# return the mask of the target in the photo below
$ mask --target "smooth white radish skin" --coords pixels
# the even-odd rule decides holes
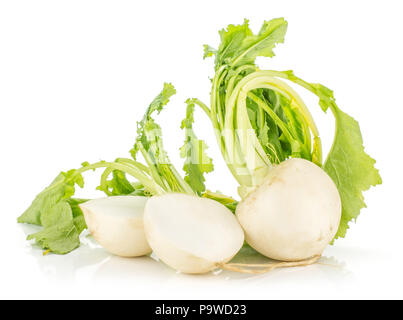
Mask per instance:
[[[151,249],[146,239],[144,231],[143,220],[144,208],[148,198],[137,196],[117,196],[91,200],[80,205],[83,212],[89,230],[91,234],[100,245],[109,252],[115,255],[125,257],[134,257],[146,255],[151,253]]]
[[[255,249],[262,254],[273,259],[287,261],[295,261],[307,259],[316,255],[320,255],[336,234],[341,218],[341,200],[337,189],[333,181],[320,167],[309,161],[302,159],[289,159],[274,167],[265,179],[263,184],[241,201],[236,210],[236,214],[245,232],[246,241]]]
[[[183,194],[167,194],[165,195],[152,197],[146,204],[144,216],[144,226],[147,239],[156,256],[166,264],[182,273],[205,273],[217,268],[217,264],[225,263],[232,259],[244,244],[244,233],[236,218],[229,209],[214,200]]]

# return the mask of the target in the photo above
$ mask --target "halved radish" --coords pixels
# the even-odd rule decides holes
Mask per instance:
[[[119,256],[130,257],[142,256],[151,253],[151,249],[147,242],[144,232],[143,221],[144,208],[148,198],[139,196],[116,196],[91,200],[80,205],[90,232],[97,242],[104,248],[111,253]]]
[[[146,237],[152,249],[159,259],[176,270],[186,273],[204,273],[214,269],[221,264],[228,262],[242,247],[244,240],[243,231],[233,213],[223,205],[213,200],[184,194],[172,194],[151,197],[145,206],[144,223]]]

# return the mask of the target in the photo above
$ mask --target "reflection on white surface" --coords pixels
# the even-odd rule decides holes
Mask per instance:
[[[328,247],[319,261],[314,265],[303,267],[276,269],[268,273],[255,275],[221,270],[202,275],[188,275],[179,273],[162,263],[150,257],[130,258],[123,258],[111,255],[104,250],[89,236],[82,237],[82,247],[65,256],[49,254],[43,257],[42,250],[25,241],[24,236],[37,230],[35,226],[15,225],[15,233],[20,247],[11,249],[6,256],[11,257],[3,262],[3,271],[0,280],[7,291],[0,289],[0,297],[39,298],[73,298],[132,299],[227,299],[336,298],[373,297],[393,295],[397,293],[390,290],[390,285],[397,286],[402,281],[397,262],[401,257],[374,249],[338,245]],[[268,259],[243,249],[233,260],[237,262],[266,263]],[[18,274],[20,287],[15,285],[15,279],[6,276],[8,271]]]
[[[348,270],[346,262],[337,260],[334,256],[324,256],[314,265],[304,267],[277,269],[265,274],[250,274],[233,272],[225,270],[219,270],[203,275],[187,275],[179,273],[162,263],[150,257],[124,258],[111,255],[95,243],[91,236],[83,236],[81,247],[65,256],[49,254],[43,257],[42,250],[36,247],[28,247],[26,252],[34,257],[41,273],[46,282],[52,281],[62,283],[68,282],[70,283],[88,281],[97,284],[105,283],[137,287],[141,283],[148,282],[150,286],[157,284],[160,289],[166,286],[185,286],[190,283],[196,287],[201,284],[208,285],[225,283],[231,285],[245,284],[261,286],[292,283],[318,283],[339,284],[345,281],[351,281],[352,272]],[[233,260],[237,262],[265,263],[270,260],[258,255],[246,251],[241,253]],[[29,226],[21,226],[22,230],[26,233],[32,233],[33,227]]]

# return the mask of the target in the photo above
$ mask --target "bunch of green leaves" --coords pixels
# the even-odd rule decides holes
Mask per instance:
[[[132,157],[136,159],[139,152],[141,153],[147,164],[149,169],[149,174],[158,185],[167,192],[179,192],[183,193],[194,194],[194,192],[190,185],[186,183],[171,163],[168,157],[163,145],[161,128],[155,121],[152,116],[155,113],[159,114],[172,96],[176,93],[175,89],[170,83],[165,83],[162,91],[153,101],[148,108],[143,118],[138,124],[138,136],[135,144],[131,152]]]
[[[240,25],[231,25],[219,32],[221,43],[217,49],[204,45],[204,58],[215,56],[215,75],[212,81],[211,100],[211,109],[199,102],[198,103],[210,118],[213,125],[222,154],[230,170],[239,183],[239,194],[244,198],[261,183],[272,166],[292,157],[310,160],[323,168],[335,182],[342,200],[342,218],[336,238],[345,236],[349,222],[357,218],[361,208],[365,207],[362,192],[382,182],[378,171],[374,166],[375,161],[365,153],[358,122],[342,111],[336,104],[332,91],[323,85],[308,83],[295,76],[292,71],[263,71],[257,67],[255,61],[258,56],[273,57],[276,44],[284,42],[288,22],[281,18],[264,22],[258,34],[251,32],[247,19]],[[335,118],[336,129],[335,136],[331,150],[323,164],[321,143],[318,130],[311,114],[300,96],[283,79],[288,80],[310,91],[319,98],[319,104],[323,111],[331,110]]]

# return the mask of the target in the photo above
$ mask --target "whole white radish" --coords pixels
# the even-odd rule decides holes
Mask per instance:
[[[236,218],[227,207],[211,199],[197,197],[185,194],[170,193],[165,195],[152,197],[146,204],[144,216],[144,226],[147,239],[151,247],[158,258],[171,267],[183,273],[205,273],[217,268],[217,265],[225,263],[232,259],[242,246],[244,241],[244,233]]]
[[[88,227],[91,234],[99,244],[109,252],[117,256],[130,257],[142,256],[151,253],[151,249],[146,239],[143,224],[143,220],[144,208],[148,198],[139,196],[116,196],[112,197],[91,200],[79,205],[83,212]]]
[[[320,255],[336,234],[341,218],[341,201],[337,188],[329,176],[319,167],[310,161],[295,158],[285,161],[273,168],[260,186],[239,203],[236,210],[236,214],[245,232],[246,241],[255,249],[262,254],[273,259],[287,261],[295,261],[307,259],[316,255]]]

